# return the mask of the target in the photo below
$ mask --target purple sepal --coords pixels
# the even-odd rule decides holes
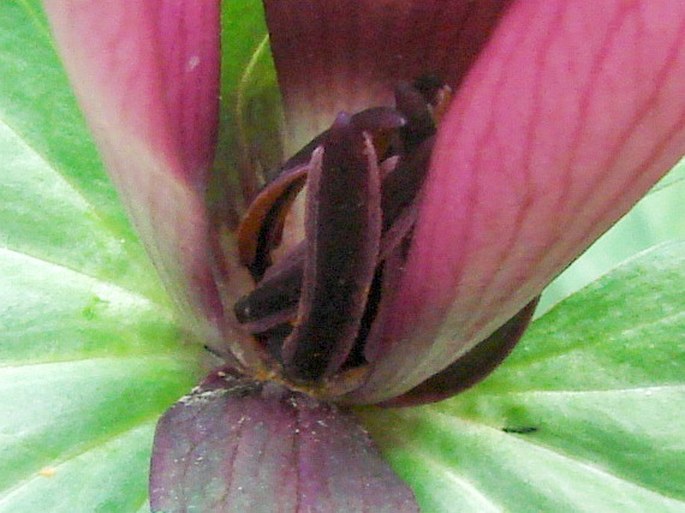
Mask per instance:
[[[415,513],[419,510],[412,493],[383,460],[365,430],[359,426],[353,416],[337,407],[285,389],[275,384],[261,384],[234,376],[228,371],[216,371],[189,395],[183,398],[164,415],[157,426],[152,461],[150,488],[151,507],[154,512],[175,513],[194,511],[206,513],[363,513]]]

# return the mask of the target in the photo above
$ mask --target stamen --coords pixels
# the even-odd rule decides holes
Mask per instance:
[[[318,158],[313,156],[308,185],[305,225],[307,252],[305,260],[302,295],[294,332],[284,341],[283,356],[286,373],[295,379],[314,380],[330,375],[340,368],[352,347],[362,318],[377,259],[381,228],[380,209],[380,183],[375,151],[369,140],[355,125],[349,116],[341,114],[334,124]]]
[[[272,317],[284,311],[293,311],[297,307],[300,297],[304,266],[304,246],[299,246],[298,250],[271,268],[269,276],[264,278],[248,296],[242,298],[236,303],[234,308],[236,316],[239,322],[244,324],[257,322],[261,319]],[[266,325],[261,331],[265,331],[274,326]],[[277,267],[276,271],[272,270]]]
[[[251,272],[255,279],[260,279],[271,264],[270,253],[280,242],[281,232],[286,214],[298,194],[304,186],[309,169],[308,165],[301,164],[288,167],[256,197],[238,228],[238,247],[241,261]]]
[[[265,271],[271,264],[270,253],[279,244],[286,216],[296,197],[305,184],[313,152],[330,136],[330,129],[318,136],[285,163],[280,174],[259,193],[250,206],[238,228],[238,240],[241,262],[249,269],[256,280],[260,279]],[[378,155],[382,156],[387,152],[394,134],[406,124],[406,120],[397,110],[386,107],[375,107],[353,115],[351,121],[360,133],[365,132],[371,136]]]
[[[402,83],[396,88],[395,95],[398,110],[407,116],[408,121],[401,131],[402,141],[404,145],[403,149],[405,154],[410,155],[414,153],[419,145],[434,135],[436,129],[431,111],[427,102],[421,93],[408,83]]]
[[[428,169],[437,122],[446,110],[452,90],[432,77],[425,77],[412,84],[400,84],[396,90],[396,107],[375,107],[350,116],[342,113],[331,128],[318,136],[284,164],[279,175],[258,194],[242,220],[238,232],[240,256],[257,283],[255,289],[235,304],[236,319],[261,342],[282,369],[277,372],[288,381],[313,384],[338,374],[362,368],[366,362],[364,353],[367,342],[377,334],[376,322],[381,316],[383,290],[390,290],[385,280],[397,278],[416,217],[416,202]],[[305,240],[286,254],[276,256],[288,212],[305,183],[308,189],[305,216]]]

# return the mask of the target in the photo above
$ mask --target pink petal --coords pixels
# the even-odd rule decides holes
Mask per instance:
[[[45,6],[61,56],[106,165],[150,254],[167,286],[189,322],[202,331],[205,320],[218,322],[222,314],[208,256],[208,220],[203,197],[213,155],[217,122],[219,66],[219,1],[188,2],[183,0],[111,1],[87,0],[45,0]]]
[[[169,170],[182,181],[204,187],[213,157],[218,118],[219,64],[219,1],[189,2],[181,0],[146,0],[133,3],[120,0],[101,2],[94,0],[46,0],[45,5],[60,52],[85,113],[97,137],[116,140],[116,151],[124,153],[128,139],[136,139],[151,152],[163,157]]]
[[[685,4],[680,0],[610,1],[520,0],[510,9],[460,90],[441,128],[411,253],[380,348],[376,368],[360,397],[366,400],[388,399],[423,381],[490,334],[538,294],[547,283],[630,208],[685,151]]]
[[[411,80],[425,73],[435,73],[453,79],[452,86],[458,83],[487,39],[492,28],[511,0],[362,0],[264,0],[273,51],[289,125],[288,135],[290,150],[296,149],[330,125],[339,111],[355,112],[374,105],[393,103],[393,89],[399,80]]]

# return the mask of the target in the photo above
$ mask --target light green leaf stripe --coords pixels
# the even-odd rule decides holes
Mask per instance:
[[[156,274],[142,254],[137,256],[131,254],[131,245],[107,229],[90,199],[63,177],[54,166],[39,155],[6,124],[0,118],[0,160],[3,169],[0,175],[0,248],[28,255],[106,282],[119,284],[133,292],[147,295],[159,301],[164,301],[156,281]]]
[[[43,14],[40,0],[6,0],[0,3],[0,84],[0,119],[6,124],[30,147],[47,162],[51,163],[57,173],[96,206],[98,215],[109,230],[121,237],[131,237],[132,232],[115,192],[105,174],[51,40],[47,22]]]
[[[181,344],[183,336],[172,321],[168,310],[123,288],[21,253],[0,249],[0,448],[0,513],[19,513],[41,511],[82,513],[99,511],[115,513],[136,511],[147,497],[147,469],[154,426],[161,413],[200,379],[203,372],[199,365],[201,347]]]
[[[0,512],[40,511],[54,513],[72,513],[76,511],[107,513],[134,511],[147,500],[147,488],[145,480],[140,479],[148,472],[149,449],[154,431],[155,421],[151,421],[135,427],[67,461],[44,467],[38,472],[28,477],[0,499]]]
[[[48,27],[38,0],[8,1],[0,3],[0,128],[0,247],[28,254],[136,291],[160,302],[166,301],[156,275],[124,214],[123,209],[101,165],[49,36]]]

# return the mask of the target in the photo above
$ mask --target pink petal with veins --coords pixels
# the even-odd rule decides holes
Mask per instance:
[[[608,0],[600,2],[565,0],[520,0],[511,7],[460,89],[440,128],[411,252],[381,343],[367,351],[377,354],[375,368],[357,400],[374,401],[394,397],[437,373],[504,323],[542,290],[545,285],[627,211],[685,152],[685,4],[680,0]]]
[[[45,6],[61,56],[106,165],[157,268],[188,323],[205,335],[214,336],[223,313],[212,274],[207,242],[208,222],[204,201],[204,191],[214,150],[218,109],[219,54],[219,1],[186,2],[181,0],[111,1],[87,0],[45,0]]]

